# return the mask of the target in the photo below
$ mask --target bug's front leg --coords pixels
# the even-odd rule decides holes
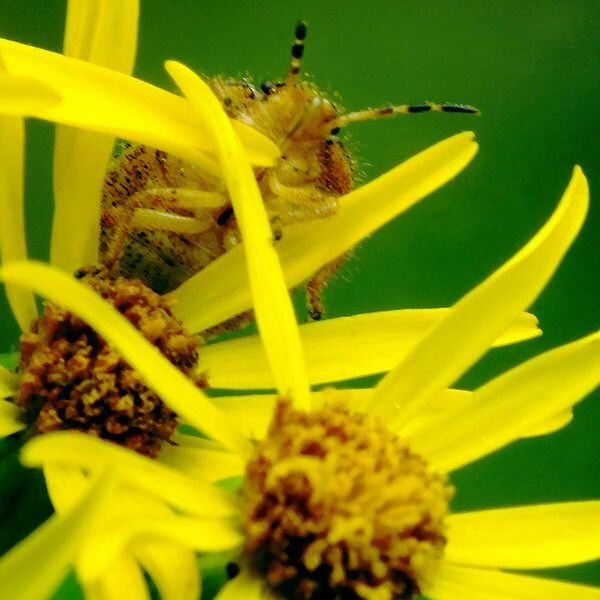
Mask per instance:
[[[118,217],[107,214],[103,215],[103,228],[113,229],[112,238],[103,253],[103,264],[112,269],[119,262],[128,236],[133,230],[145,229],[186,234],[201,233],[215,227],[216,223],[213,214],[214,210],[227,203],[227,197],[220,193],[187,188],[151,188],[136,192],[127,201]],[[177,214],[183,212],[187,214]]]
[[[314,321],[321,319],[325,311],[325,307],[322,298],[322,294],[328,283],[348,257],[351,252],[346,252],[323,266],[309,279],[306,285],[307,305],[310,319]]]

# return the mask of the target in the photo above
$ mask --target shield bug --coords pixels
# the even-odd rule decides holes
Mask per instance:
[[[239,241],[236,219],[223,182],[199,168],[163,151],[145,146],[127,146],[107,173],[103,191],[100,249],[102,261],[122,275],[140,278],[154,290],[163,293],[170,291],[224,253]],[[344,113],[311,82],[299,77],[306,33],[306,25],[300,22],[296,27],[290,67],[285,81],[275,82],[266,81],[256,87],[251,81],[217,77],[208,81],[229,116],[253,127],[276,143],[281,155],[273,167],[256,169],[255,173],[273,229],[274,240],[280,239],[289,224],[330,217],[336,212],[339,197],[351,191],[354,180],[354,163],[338,136],[340,131],[353,122],[395,115],[429,112],[478,113],[477,109],[465,105],[432,103],[406,104]],[[321,294],[329,279],[344,260],[343,256],[322,268],[307,283],[309,314],[315,320],[323,313]]]

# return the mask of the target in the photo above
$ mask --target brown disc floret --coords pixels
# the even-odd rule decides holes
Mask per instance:
[[[443,524],[452,490],[443,476],[431,472],[423,459],[409,450],[405,444],[379,421],[347,410],[340,400],[308,413],[296,410],[287,401],[280,401],[268,434],[248,464],[243,492],[245,511],[243,525],[246,538],[246,559],[256,574],[265,577],[275,593],[292,600],[352,599],[387,600],[413,597],[425,588],[442,557],[445,544]]]
[[[80,430],[117,443],[154,458],[158,453],[162,442],[170,438],[177,426],[176,415],[142,381],[138,373],[88,325],[72,313],[46,301],[43,313],[21,337],[20,388],[17,403],[23,408],[34,434],[58,430]],[[78,272],[77,276],[109,302],[138,329],[143,336],[161,351],[164,356],[185,374],[192,377],[197,360],[198,338],[186,333],[171,311],[169,302],[137,280],[129,280],[122,277],[112,280],[103,269],[90,268]],[[195,382],[202,387],[204,381],[196,377]]]

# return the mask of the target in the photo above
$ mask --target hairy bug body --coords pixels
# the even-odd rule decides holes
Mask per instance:
[[[169,292],[240,241],[235,216],[222,181],[198,168],[161,151],[144,146],[129,146],[118,158],[106,176],[103,198],[100,249],[102,262],[125,276],[137,276],[159,293]],[[337,136],[341,128],[355,121],[373,119],[389,115],[430,111],[476,113],[470,106],[431,103],[393,106],[341,114],[333,103],[314,85],[298,78],[306,33],[306,26],[301,23],[296,28],[296,38],[292,48],[292,60],[286,82],[265,82],[256,88],[251,82],[219,77],[212,78],[209,83],[229,116],[253,127],[277,144],[281,154],[273,168],[256,168],[255,173],[272,225],[275,241],[282,237],[286,226],[298,222],[324,218],[336,213],[339,197],[350,191],[353,185],[353,161]],[[341,257],[320,270],[307,284],[309,311],[312,318],[319,319],[323,311],[321,293],[331,276],[343,261]]]

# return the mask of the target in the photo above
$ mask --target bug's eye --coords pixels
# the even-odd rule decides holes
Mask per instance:
[[[275,87],[272,81],[265,81],[260,84],[260,89],[267,95],[271,94],[274,90]]]

